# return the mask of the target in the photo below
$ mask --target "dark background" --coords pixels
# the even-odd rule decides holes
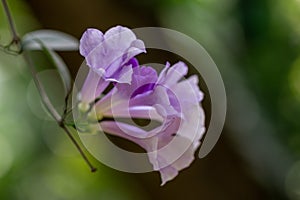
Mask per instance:
[[[300,125],[299,121],[300,107],[300,26],[298,22],[300,15],[300,2],[296,0],[279,1],[261,0],[162,0],[145,1],[129,0],[61,0],[43,1],[35,0],[19,1],[15,0],[9,2],[16,20],[17,28],[21,34],[40,28],[59,30],[80,38],[86,28],[93,27],[104,31],[118,24],[132,28],[152,26],[166,27],[183,32],[200,42],[212,56],[223,76],[228,98],[228,110],[225,128],[216,146],[208,156],[202,159],[196,158],[191,167],[182,171],[176,179],[161,187],[158,173],[130,174],[116,171],[94,161],[100,169],[96,174],[91,174],[68,140],[52,122],[42,120],[33,113],[27,103],[30,77],[18,58],[8,57],[1,52],[1,68],[3,72],[1,93],[0,120],[0,164],[0,173],[0,199],[158,199],[300,199],[300,165],[297,161],[300,155]],[[68,65],[74,78],[83,59],[77,52],[60,53]],[[150,58],[156,61],[176,60],[176,56],[150,50]],[[9,41],[8,37],[7,22],[3,23],[5,18],[1,15],[1,23],[2,43]],[[209,113],[209,94],[207,94],[205,108]],[[19,63],[18,70],[13,70],[15,63]],[[150,59],[141,56],[142,60]]]

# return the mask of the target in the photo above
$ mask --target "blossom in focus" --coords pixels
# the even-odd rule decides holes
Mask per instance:
[[[121,26],[117,26],[110,29],[104,34],[99,30],[91,28],[85,31],[80,41],[80,54],[85,57],[86,63],[90,69],[87,80],[82,90],[82,101],[89,102],[93,100],[93,96],[97,96],[101,94],[110,81],[122,83],[130,83],[132,75],[132,68],[136,63],[134,56],[139,54],[145,52],[145,47],[143,42],[137,39],[134,33],[129,29]],[[95,85],[99,85],[95,94],[91,91]],[[101,84],[98,84],[100,77]]]
[[[164,69],[158,74],[154,68],[147,66],[139,66],[137,60],[133,57],[139,53],[144,52],[143,48],[139,48],[139,52],[134,46],[134,51],[128,56],[128,48],[122,48],[123,54],[118,50],[114,51],[116,44],[123,47],[133,38],[136,40],[131,34],[126,34],[127,40],[123,38],[116,41],[95,47],[100,42],[92,40],[92,35],[88,40],[85,32],[80,48],[82,55],[86,57],[87,64],[93,72],[100,76],[96,81],[91,81],[92,77],[88,74],[81,92],[82,99],[94,100],[93,98],[98,97],[107,87],[109,82],[113,83],[114,87],[94,104],[93,108],[87,116],[92,116],[93,121],[98,122],[102,130],[107,133],[127,139],[137,144],[146,150],[149,160],[153,166],[153,169],[160,172],[163,184],[177,176],[179,171],[189,166],[194,159],[194,153],[200,144],[200,140],[204,133],[204,113],[200,103],[203,99],[203,95],[198,86],[198,78],[195,74],[184,80],[189,68],[181,61],[171,66],[168,62]],[[121,77],[125,75],[127,81],[119,81],[124,79],[108,78],[107,73],[98,73],[93,68],[108,70],[106,61],[100,61],[92,56],[98,56],[94,51],[103,52],[104,48],[111,49],[109,58],[114,58],[115,62],[113,62],[114,73],[118,73],[117,77]],[[110,120],[101,120],[105,117],[110,118],[148,119],[158,121],[159,125],[153,127],[148,131],[134,124]],[[87,88],[95,88],[93,96],[86,91]],[[129,75],[123,71],[126,66],[131,66],[125,71],[130,71]],[[97,84],[92,86],[88,84]],[[112,47],[108,47],[111,43]]]

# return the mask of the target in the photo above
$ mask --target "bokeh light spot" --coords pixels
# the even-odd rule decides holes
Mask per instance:
[[[287,193],[289,196],[291,200],[299,200],[300,198],[300,161],[297,161],[290,169],[286,177],[286,189]]]
[[[0,161],[1,159],[0,166],[0,178],[2,177],[8,172],[12,165],[13,161],[13,154],[12,150],[11,145],[4,137],[0,135]]]
[[[289,80],[290,86],[292,90],[292,91],[298,100],[300,101],[300,56],[295,62],[293,65],[289,75]]]

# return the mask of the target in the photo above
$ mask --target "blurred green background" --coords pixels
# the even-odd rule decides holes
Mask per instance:
[[[8,0],[20,35],[33,30],[43,28],[60,30],[79,38],[86,28],[93,27],[105,30],[118,24],[131,27],[160,26],[180,31],[194,38],[203,45],[215,61],[223,77],[228,97],[228,110],[225,128],[214,150],[205,159],[196,159],[191,167],[181,172],[175,180],[161,187],[158,173],[154,172],[143,174],[128,174],[111,169],[94,160],[99,170],[96,174],[90,173],[84,162],[63,132],[40,111],[32,109],[32,101],[38,99],[31,82],[30,73],[21,57],[13,56],[0,52],[0,199],[7,200],[18,199],[22,200],[109,199],[115,200],[136,199],[226,199],[290,199],[295,200],[300,199],[300,23],[300,0],[151,0],[54,0],[50,1],[28,0]],[[74,78],[83,58],[76,52],[61,53],[70,69]],[[7,44],[11,40],[8,25],[2,9],[0,13],[0,44]]]

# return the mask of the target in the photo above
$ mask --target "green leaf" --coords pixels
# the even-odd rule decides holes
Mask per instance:
[[[42,41],[43,46],[47,47],[47,49],[59,51],[73,51],[78,50],[79,46],[79,44],[78,40],[74,37],[65,33],[53,30],[38,30],[26,34],[22,39],[22,46],[24,50],[42,50],[43,48],[41,44]]]
[[[67,92],[68,93],[71,89],[71,76],[68,68],[62,58],[55,52],[51,50],[41,42],[40,42],[42,49],[46,55],[51,61],[52,63],[57,69],[63,81],[65,88]]]

